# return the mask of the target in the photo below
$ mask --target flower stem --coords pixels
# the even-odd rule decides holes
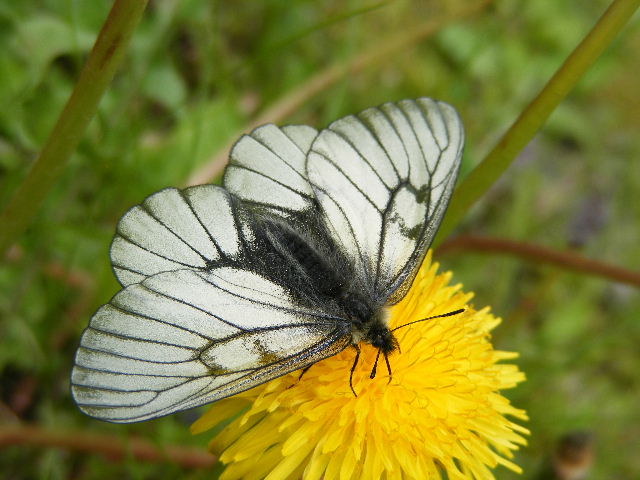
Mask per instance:
[[[640,5],[640,0],[615,0],[588,34],[576,48],[535,99],[531,102],[488,155],[464,180],[456,190],[434,246],[446,238],[461,220],[467,211],[496,181],[533,137],[557,106],[568,94],[588,69],[602,53],[629,20]]]
[[[41,153],[25,179],[19,187],[0,216],[0,256],[29,225],[50,190],[59,178],[72,154],[75,150],[97,109],[99,101],[114,75],[123,57],[133,32],[141,17],[148,0],[116,0],[113,5],[69,99],[46,143]]]

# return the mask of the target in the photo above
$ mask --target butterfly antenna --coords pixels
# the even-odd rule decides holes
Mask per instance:
[[[359,360],[360,354],[360,347],[357,345],[353,345],[356,350],[356,356],[350,372],[350,376],[349,383],[351,389],[355,397],[357,397],[358,396],[353,386],[353,375]]]
[[[433,319],[445,317],[452,316],[463,313],[466,309],[459,309],[454,311],[443,314],[433,316],[414,321],[410,322],[394,328],[391,330],[392,332],[410,325],[421,322]]]
[[[370,379],[374,379],[376,375],[378,362],[380,355],[381,351],[379,348],[378,351],[374,364],[374,365],[370,374]]]

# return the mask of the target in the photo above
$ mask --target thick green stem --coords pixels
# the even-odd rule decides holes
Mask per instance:
[[[0,256],[9,247],[28,226],[49,192],[59,178],[72,154],[75,150],[97,109],[99,101],[111,81],[129,43],[131,36],[143,13],[148,0],[116,0],[81,73],[76,86],[47,141],[40,155],[25,179],[19,187],[0,217]]]
[[[538,131],[556,107],[568,94],[628,21],[640,5],[640,0],[615,0],[593,28],[555,74],[536,98],[532,101],[489,154],[465,179],[456,190],[444,221],[437,236],[436,244],[446,238],[461,220],[469,208],[491,187]]]

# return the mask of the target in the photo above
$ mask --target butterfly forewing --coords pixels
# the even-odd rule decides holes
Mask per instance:
[[[418,99],[386,104],[336,121],[320,133],[312,145],[307,161],[308,176],[320,205],[323,220],[334,239],[354,261],[357,272],[388,303],[394,303],[403,297],[405,281],[412,278],[434,236],[449,199],[459,166],[463,139],[462,128],[458,116],[449,105],[429,99]]]
[[[350,340],[348,323],[298,304],[282,287],[252,272],[224,267],[210,272],[182,270],[157,274],[137,284],[126,287],[96,313],[82,337],[72,376],[72,391],[77,404],[89,415],[112,422],[130,422],[153,418],[227,397],[273,378],[314,363],[345,348]]]

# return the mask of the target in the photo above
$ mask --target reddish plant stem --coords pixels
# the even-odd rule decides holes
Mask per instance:
[[[20,425],[0,427],[0,448],[19,445],[34,447],[47,447],[86,453],[96,453],[115,460],[132,457],[138,460],[155,463],[171,462],[186,468],[202,468],[209,467],[215,464],[217,458],[203,450],[177,446],[158,447],[147,441],[135,438],[126,440],[108,435],[89,434],[78,432],[63,432],[53,431],[36,426]]]
[[[480,236],[465,235],[451,238],[437,248],[437,254],[445,254],[457,251],[473,251],[511,255],[527,260],[555,265],[562,268],[586,273],[591,275],[598,276],[622,283],[640,287],[640,272],[627,269],[599,261],[587,258],[577,253],[569,251],[560,251],[538,245],[499,238]]]

